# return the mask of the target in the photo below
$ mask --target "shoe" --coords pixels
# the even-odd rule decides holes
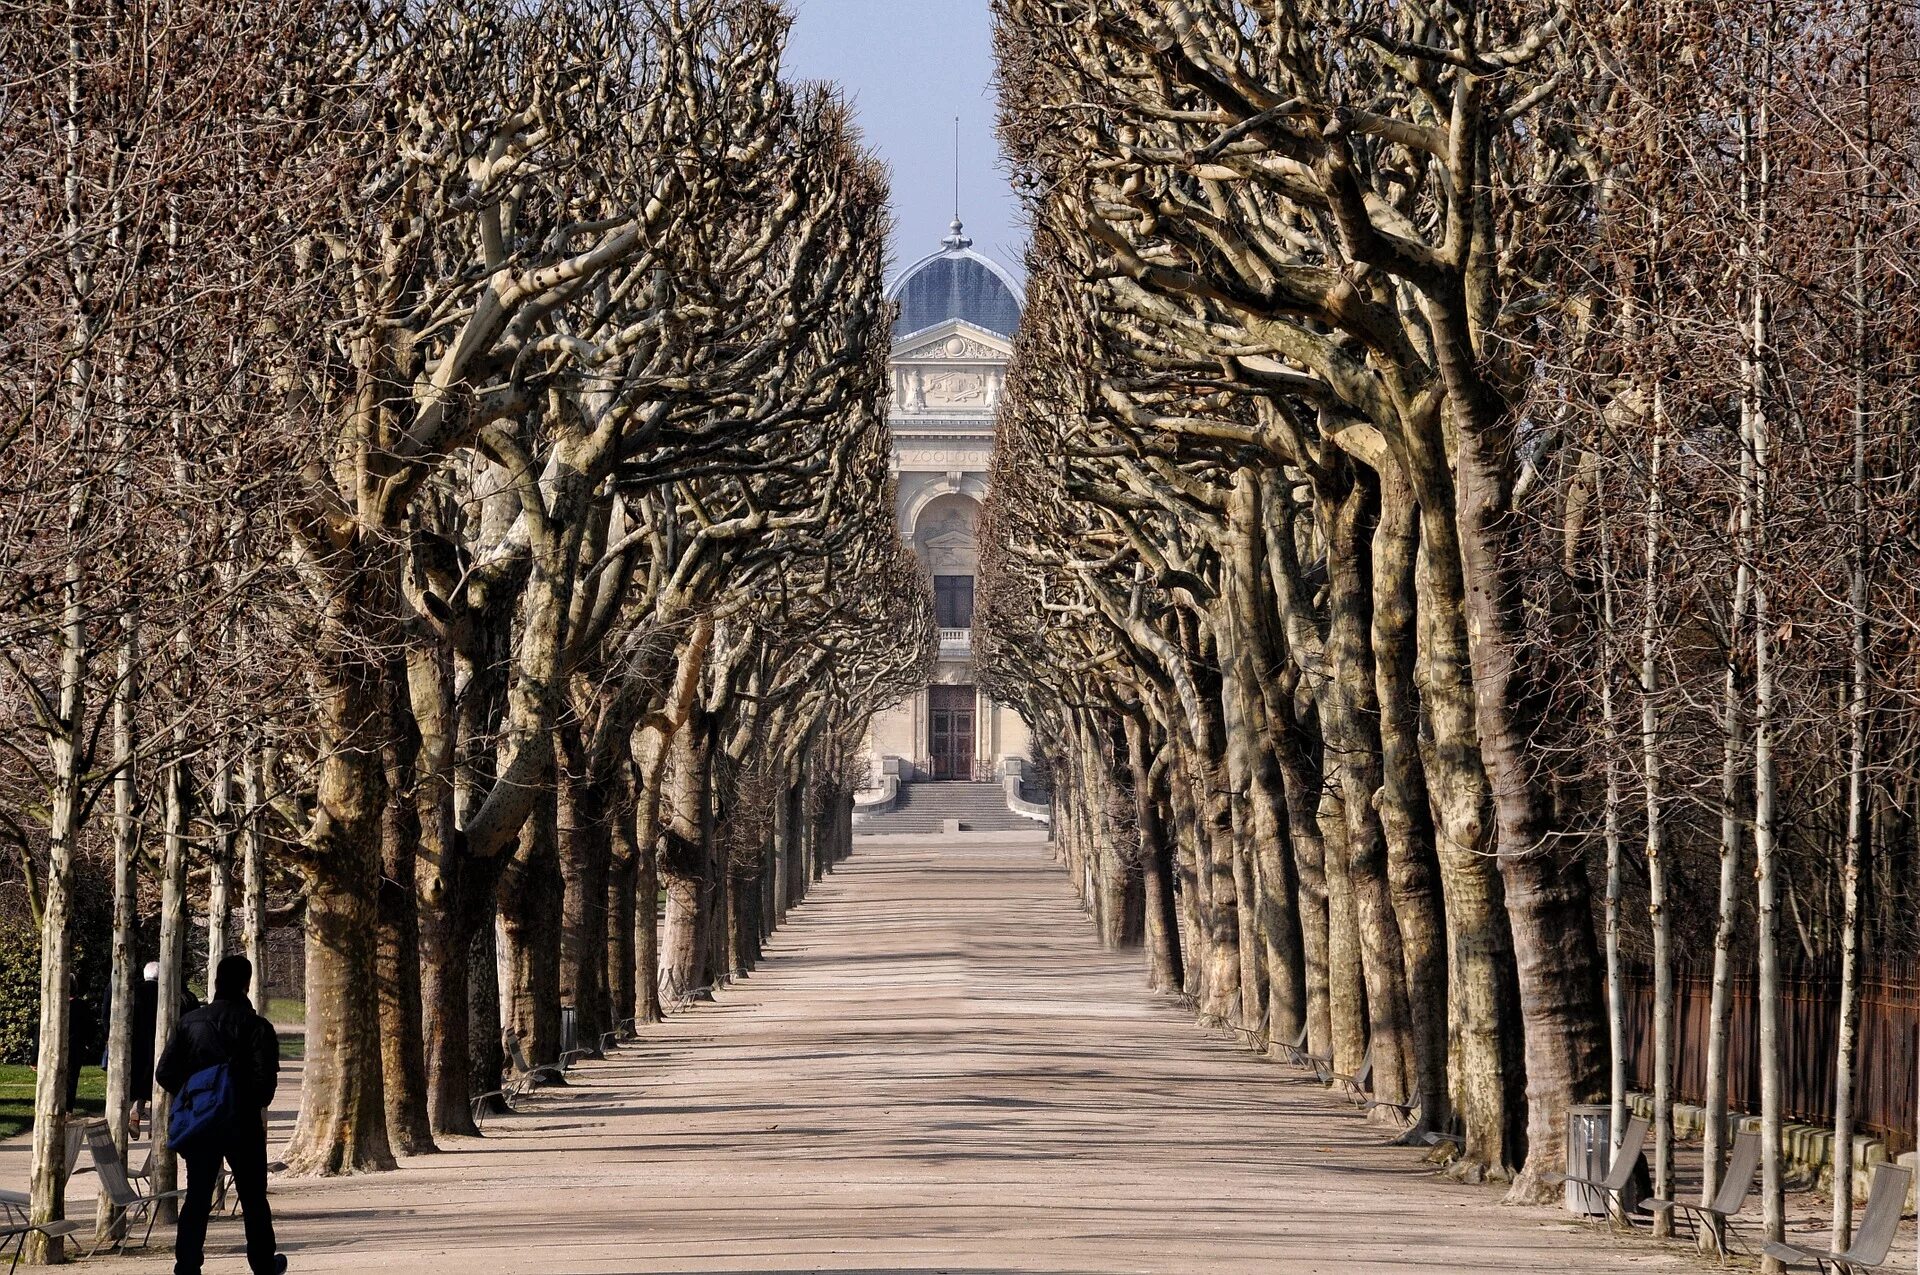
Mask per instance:
[[[275,1254],[274,1275],[285,1275],[288,1269],[288,1258],[283,1254]]]

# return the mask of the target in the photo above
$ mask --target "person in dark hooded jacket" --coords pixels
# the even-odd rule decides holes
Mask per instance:
[[[216,970],[213,1000],[182,1018],[156,1065],[155,1078],[169,1094],[178,1094],[192,1076],[208,1068],[226,1063],[240,1110],[224,1136],[185,1154],[189,1184],[178,1222],[175,1250],[175,1275],[200,1275],[208,1220],[223,1161],[231,1168],[244,1217],[249,1265],[254,1275],[279,1275],[287,1269],[286,1258],[278,1254],[268,1197],[265,1110],[274,1097],[279,1067],[278,1037],[270,1022],[256,1013],[247,995],[253,969],[245,956],[223,958]]]

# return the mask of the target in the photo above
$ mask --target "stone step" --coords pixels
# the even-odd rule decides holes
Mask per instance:
[[[902,786],[898,803],[892,811],[861,820],[855,827],[856,835],[912,835],[941,833],[955,822],[965,831],[1028,831],[1037,825],[1007,807],[1004,787],[999,782],[921,781]]]

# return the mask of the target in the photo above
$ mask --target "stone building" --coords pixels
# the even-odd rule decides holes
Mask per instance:
[[[1009,759],[1025,760],[1030,739],[1016,712],[991,701],[974,682],[971,639],[978,522],[986,488],[996,412],[1021,311],[1021,286],[1005,268],[975,250],[957,218],[940,250],[910,265],[888,291],[901,308],[893,330],[891,423],[899,525],[933,580],[941,656],[931,684],[875,718],[870,738],[877,771],[895,772],[903,779],[985,779],[1003,776]]]

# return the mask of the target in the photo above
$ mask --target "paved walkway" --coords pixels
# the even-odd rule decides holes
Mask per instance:
[[[293,1271],[585,1275],[667,1272],[1073,1272],[1555,1272],[1559,1275],[1699,1269],[1674,1255],[1573,1227],[1550,1211],[1502,1208],[1493,1189],[1445,1184],[1324,1093],[1196,1028],[1182,1009],[1145,993],[1138,953],[1103,954],[1043,846],[990,836],[891,842],[861,838],[855,855],[791,918],[759,972],[709,1006],[678,1017],[518,1115],[491,1122],[488,1136],[381,1176],[277,1183],[274,1200]],[[238,1223],[215,1223],[207,1275],[244,1271]],[[154,1256],[107,1260],[106,1270],[146,1275],[171,1268]]]

